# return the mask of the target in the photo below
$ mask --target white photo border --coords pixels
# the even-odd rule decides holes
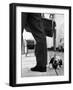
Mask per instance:
[[[16,9],[16,84],[22,84],[35,83],[50,82],[56,82],[65,81],[69,81],[69,10],[67,9],[63,9],[49,8],[44,8],[40,7],[42,8],[38,7],[39,8],[35,7],[23,7],[17,6]],[[27,12],[42,13],[55,13],[56,15],[56,13],[60,14],[64,14],[64,19],[65,17],[64,22],[64,76],[53,76],[49,77],[51,76],[47,76],[41,77],[43,76],[39,77],[26,77],[22,78],[21,75],[21,12]]]

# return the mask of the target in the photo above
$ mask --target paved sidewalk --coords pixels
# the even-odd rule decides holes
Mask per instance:
[[[47,66],[47,71],[45,72],[35,72],[30,70],[30,68],[35,66],[36,64],[36,58],[33,52],[33,50],[31,54],[30,52],[27,56],[23,55],[22,56],[22,65],[21,69],[22,67],[22,72],[21,76],[23,77],[27,77],[40,76],[56,76],[56,73],[54,69],[48,67],[50,66]],[[47,60],[47,64],[48,62],[49,63],[49,59],[54,55],[53,51],[50,51],[46,54],[48,54]],[[64,66],[62,66],[62,68],[57,70],[59,76],[60,75],[64,75]],[[64,53],[57,52],[57,56],[58,54],[62,59],[64,62],[64,54],[63,56]],[[48,64],[48,65],[49,65],[49,64]]]

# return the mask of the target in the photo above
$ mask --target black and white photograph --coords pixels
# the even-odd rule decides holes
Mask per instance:
[[[22,32],[21,36],[22,34],[21,49],[22,59],[21,59],[22,61],[21,66],[22,72],[21,76],[23,77],[32,76],[49,76],[64,75],[64,16],[63,14],[43,13],[24,13],[22,11]]]
[[[70,83],[71,81],[71,60],[70,56],[71,50],[70,52],[71,34],[71,7],[63,6],[56,6],[50,5],[52,6],[46,5],[40,5],[22,4],[18,4],[12,3],[14,4],[10,4],[10,38],[11,36],[10,46],[13,47],[10,55],[10,69],[10,79],[11,83],[10,84],[11,86],[15,86],[20,85],[18,86],[31,85],[37,85],[52,84]],[[13,57],[13,62],[12,60]],[[13,75],[12,73],[13,71]],[[12,54],[14,55],[11,55]]]

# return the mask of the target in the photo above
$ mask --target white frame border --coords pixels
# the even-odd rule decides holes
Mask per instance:
[[[26,84],[31,83],[37,83],[42,82],[40,83],[45,82],[56,82],[65,81],[69,81],[69,10],[65,9],[60,9],[48,8],[44,8],[30,7],[23,7],[17,6],[16,9],[16,84],[23,84],[28,83]],[[27,12],[42,13],[53,13],[64,14],[65,17],[64,22],[64,29],[65,27],[64,34],[64,50],[65,48],[64,53],[64,76],[46,76],[42,77],[44,76],[38,77],[27,77],[21,78],[21,67],[20,69],[21,65],[21,12]]]

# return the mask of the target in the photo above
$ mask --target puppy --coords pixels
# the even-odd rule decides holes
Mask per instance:
[[[62,59],[58,56],[54,56],[56,57],[52,57],[49,63],[50,66],[50,63],[53,69],[61,68],[61,67],[63,63],[62,64]]]

